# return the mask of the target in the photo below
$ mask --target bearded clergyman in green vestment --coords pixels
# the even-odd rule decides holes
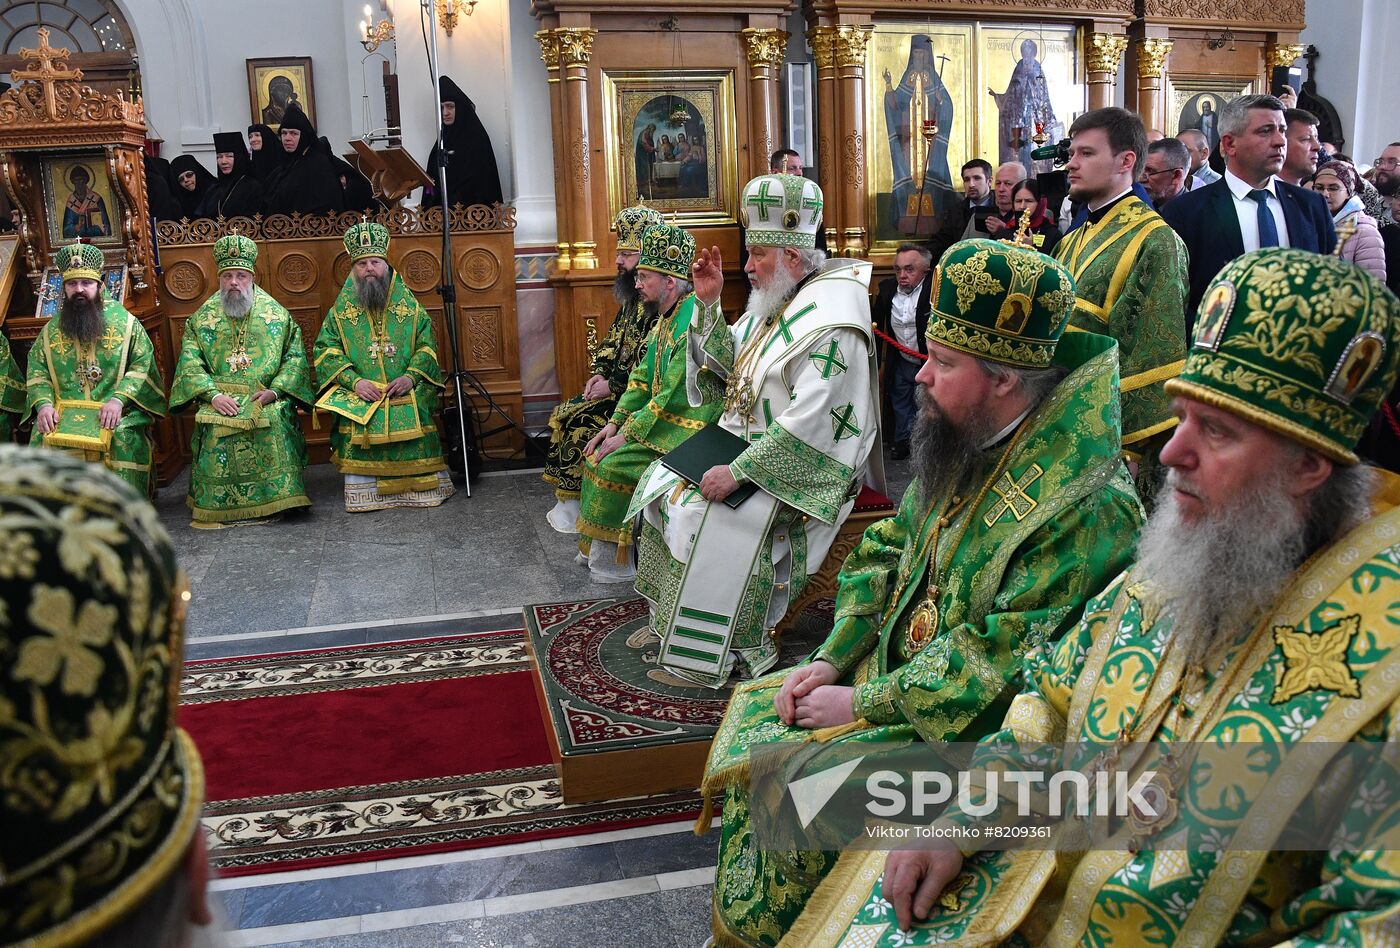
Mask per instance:
[[[1074,303],[1074,281],[1061,265],[1032,249],[985,239],[955,243],[936,268],[928,335],[929,358],[919,373],[922,408],[912,441],[915,477],[894,516],[869,526],[840,572],[834,629],[807,663],[738,686],[712,746],[702,788],[707,801],[723,792],[723,819],[713,912],[716,945],[776,945],[835,861],[836,853],[763,851],[754,836],[746,780],[750,753],[763,744],[799,741],[898,743],[972,740],[999,723],[1027,650],[1064,635],[1091,595],[1129,562],[1143,514],[1120,454],[1116,344],[1104,335],[1062,332]]]
[[[105,291],[102,284],[103,252],[91,244],[75,244],[62,247],[55,256],[63,281],[63,296],[57,317],[44,326],[29,353],[27,380],[27,412],[35,416],[32,444],[56,447],[107,467],[149,498],[155,494],[153,446],[150,431],[154,419],[166,415],[167,403],[152,342],[139,321]]]
[[[687,344],[695,300],[689,278],[696,247],[693,236],[676,226],[667,224],[650,226],[644,233],[636,280],[644,305],[654,306],[659,314],[644,355],[635,367],[610,421],[586,447],[578,525],[580,553],[587,557],[591,580],[604,583],[630,581],[637,575],[633,559],[633,518],[627,514],[639,478],[656,459],[672,450],[719,415],[723,390],[714,377],[701,378],[695,388],[693,405],[687,380]]]
[[[171,389],[171,409],[189,405],[196,409],[191,446],[193,457],[188,501],[195,527],[208,528],[260,521],[288,510],[311,506],[302,481],[307,451],[296,413],[299,406],[309,409],[314,400],[307,358],[298,325],[287,310],[252,281],[258,248],[252,239],[234,233],[216,241],[213,251],[221,288],[188,319]]]
[[[363,222],[350,227],[343,240],[353,267],[332,309],[325,318],[315,344],[315,371],[320,387],[316,408],[332,413],[335,419],[330,438],[333,462],[345,476],[346,511],[361,512],[402,506],[434,508],[455,492],[443,458],[435,417],[444,380],[437,355],[431,318],[387,261],[389,230],[378,223]]]
[[[553,486],[557,502],[547,515],[547,521],[558,533],[576,533],[584,447],[605,427],[626,387],[632,370],[644,354],[657,316],[656,307],[643,305],[636,284],[636,268],[640,255],[642,235],[649,226],[664,223],[660,213],[639,204],[622,210],[615,220],[617,256],[617,272],[612,293],[620,305],[607,332],[591,356],[590,375],[581,394],[559,404],[549,419],[551,442],[542,480]]]
[[[1058,643],[1026,656],[1024,690],[1014,698],[1002,729],[983,738],[965,771],[974,789],[954,799],[927,836],[929,849],[845,852],[790,935],[791,945],[890,948],[931,945],[1258,946],[1377,946],[1395,943],[1400,905],[1400,809],[1396,805],[1400,690],[1400,478],[1360,462],[1354,449],[1372,414],[1392,389],[1400,362],[1400,301],[1365,270],[1334,258],[1287,247],[1247,253],[1222,269],[1204,297],[1185,367],[1166,387],[1179,423],[1159,454],[1169,473],[1131,567],[1088,602],[1080,622]],[[1072,770],[1103,787],[1142,780],[1147,807],[1056,806],[1033,779],[1023,808],[983,798],[993,778],[1032,769],[1055,780]],[[995,839],[1026,825],[1051,831],[1043,843],[998,849]]]
[[[25,384],[13,357],[8,338],[0,332],[0,444],[11,440],[15,419],[25,411]]]

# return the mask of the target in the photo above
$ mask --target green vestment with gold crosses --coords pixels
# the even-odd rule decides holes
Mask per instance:
[[[568,399],[555,409],[549,421],[551,444],[542,479],[553,486],[559,500],[579,497],[583,460],[582,449],[611,420],[619,399],[627,389],[631,373],[645,353],[656,318],[637,300],[620,305],[606,335],[594,352],[589,371],[590,376],[600,376],[608,381],[609,393],[599,398],[587,399],[581,394]]]
[[[309,367],[298,324],[282,305],[260,288],[254,287],[251,311],[238,321],[226,316],[217,292],[188,319],[169,397],[173,410],[190,404],[198,410],[191,442],[193,457],[188,502],[195,522],[220,523],[265,517],[288,509],[311,506],[304,487],[305,443],[297,418],[298,406],[309,409],[314,400]],[[209,405],[220,392],[245,405],[262,389],[274,390],[278,396],[271,403],[251,410],[257,417],[250,423],[242,417],[225,422]]]
[[[1084,852],[1029,849],[973,853],[952,884],[954,909],[936,908],[928,921],[902,933],[880,890],[885,852],[844,853],[790,936],[790,945],[895,948],[929,945],[1219,945],[1364,946],[1390,943],[1400,902],[1400,810],[1395,805],[1395,763],[1378,757],[1355,799],[1307,798],[1327,772],[1318,763],[1299,773],[1289,792],[1261,801],[1259,783],[1239,780],[1239,767],[1193,768],[1190,791],[1173,788],[1180,798],[1136,853],[1125,841]],[[1400,732],[1400,568],[1400,479],[1386,473],[1373,518],[1310,558],[1251,638],[1235,645],[1219,669],[1189,701],[1206,719],[1182,713],[1179,703],[1158,719],[1165,683],[1181,679],[1183,661],[1168,648],[1173,615],[1155,599],[1150,579],[1125,573],[1088,604],[1078,627],[1055,647],[1027,658],[1027,689],[1013,701],[1003,730],[983,738],[973,768],[1024,769],[1015,748],[1065,742],[1069,748],[1111,748],[1126,728],[1134,741],[1216,747],[1245,741],[1285,752],[1307,742],[1394,742]],[[1247,821],[1272,812],[1329,829],[1327,852],[1231,848],[1223,844]],[[1159,721],[1156,729],[1135,730],[1142,718]],[[974,818],[951,812],[950,822],[974,823]],[[1365,797],[1368,784],[1377,788],[1379,799]]]
[[[649,337],[645,353],[634,368],[610,420],[624,437],[624,443],[599,461],[584,459],[578,528],[581,550],[588,551],[594,538],[618,544],[620,558],[632,542],[632,526],[627,511],[638,481],[653,461],[677,447],[697,431],[718,418],[722,410],[723,390],[717,380],[702,379],[700,405],[692,406],[687,393],[687,337],[696,303],[691,293],[658,318]]]
[[[1084,224],[1061,240],[1051,255],[1066,266],[1076,282],[1077,303],[1067,331],[1087,331],[1108,335],[1119,342],[1123,448],[1129,458],[1147,462],[1141,475],[1150,478],[1162,437],[1176,422],[1162,384],[1179,373],[1185,357],[1184,313],[1189,284],[1187,251],[1179,237],[1151,207],[1132,194],[1114,204],[1100,222]]]
[[[150,430],[154,418],[166,416],[167,404],[152,342],[140,322],[118,302],[102,294],[103,328],[99,337],[91,346],[79,343],[60,329],[57,318],[46,323],[31,349],[28,363],[26,417],[46,403],[60,409],[64,402],[82,401],[104,403],[114,397],[123,401],[123,414],[112,434],[110,446],[105,452],[64,449],[89,461],[100,462],[149,498],[155,495],[153,451]],[[36,429],[30,443],[42,446],[45,436]]]
[[[438,473],[446,471],[435,416],[444,380],[437,356],[431,318],[395,271],[384,312],[372,314],[360,307],[350,275],[322,325],[313,349],[321,403],[337,387],[346,404],[366,405],[352,390],[358,380],[369,379],[382,389],[393,379],[406,375],[415,383],[404,398],[412,398],[417,411],[392,415],[396,425],[401,417],[407,428],[388,433],[394,440],[382,440],[375,425],[368,427],[336,413],[330,437],[333,462],[343,474],[377,477],[381,493],[434,489],[439,482]]]
[[[973,740],[997,725],[1006,709],[1005,692],[1019,678],[1025,652],[1072,629],[1087,599],[1126,566],[1143,516],[1120,455],[1116,344],[1101,335],[1080,333],[1061,337],[1053,361],[1070,373],[1003,443],[1003,451],[963,494],[973,499],[950,512],[947,497],[923,498],[917,482],[906,491],[896,515],[871,525],[841,569],[834,630],[811,658],[829,661],[841,674],[840,685],[855,686],[856,723],[836,730],[835,742],[888,743]],[[763,852],[753,839],[746,778],[749,753],[763,743],[827,739],[822,733],[781,724],[773,700],[790,669],[738,686],[712,747],[702,789],[707,798],[725,792],[718,871],[714,899],[714,926],[717,945],[774,945],[796,920],[821,879],[837,860],[833,852]],[[921,644],[911,621],[934,586],[938,614]]]
[[[0,332],[0,443],[9,442],[13,434],[14,422],[18,416],[24,413],[26,392],[24,380],[13,357],[8,338]]]

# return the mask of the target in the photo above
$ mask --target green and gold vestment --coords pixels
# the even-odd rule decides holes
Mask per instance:
[[[149,498],[155,495],[153,451],[150,430],[153,419],[166,415],[167,403],[152,343],[141,323],[120,304],[103,294],[103,331],[92,346],[82,345],[62,331],[54,318],[43,327],[30,352],[28,363],[26,417],[46,403],[58,407],[60,402],[81,401],[104,403],[114,397],[124,402],[123,414],[112,434],[110,448],[105,452],[72,450],[89,461],[100,462]],[[35,429],[31,443],[42,446],[45,436]]]
[[[1055,247],[1053,256],[1069,269],[1076,283],[1077,302],[1067,330],[1094,332],[1110,336],[1119,342],[1120,357],[1123,447],[1126,456],[1145,463],[1139,483],[1151,475],[1157,450],[1176,421],[1162,384],[1179,373],[1186,358],[1184,316],[1188,288],[1187,253],[1181,240],[1152,208],[1132,194],[1116,203],[1099,223],[1087,223],[1069,234]]]
[[[298,324],[285,308],[260,288],[254,286],[252,308],[241,320],[226,317],[217,292],[188,319],[170,396],[172,410],[191,404],[204,411],[197,417],[191,441],[193,463],[187,501],[196,522],[217,523],[253,519],[312,504],[305,494],[303,473],[306,462],[305,442],[297,418],[298,405],[309,409],[314,399],[308,363]],[[208,405],[222,391],[244,404],[263,388],[276,391],[277,399],[258,409],[256,427],[218,420]]]
[[[357,303],[352,274],[347,280],[324,322],[314,345],[315,371],[322,399],[333,388],[341,388],[346,402],[363,404],[353,390],[356,381],[367,378],[383,389],[393,379],[407,375],[414,383],[407,396],[415,399],[416,415],[407,419],[413,433],[401,440],[383,441],[364,425],[336,413],[330,437],[333,462],[343,474],[376,477],[380,494],[436,489],[439,472],[446,471],[435,416],[444,380],[437,356],[431,318],[395,271],[384,313],[370,314]]]
[[[857,723],[838,730],[834,740],[878,743],[973,740],[997,725],[1007,705],[1003,693],[1019,676],[1026,651],[1057,639],[1076,622],[1085,602],[1131,560],[1143,515],[1120,455],[1116,344],[1097,334],[1081,333],[1061,337],[1053,361],[1071,372],[1013,433],[994,472],[983,472],[968,502],[939,530],[945,497],[923,502],[917,482],[907,490],[895,516],[871,525],[841,570],[834,630],[812,657],[832,663],[842,675],[841,684],[856,687]],[[702,789],[707,797],[726,790],[714,910],[715,937],[718,945],[773,945],[795,921],[818,883],[835,862],[835,854],[808,852],[769,853],[758,849],[751,834],[746,779],[750,749],[770,742],[822,739],[828,735],[780,724],[773,703],[788,669],[737,687],[711,750]],[[938,586],[938,617],[927,643],[917,649],[910,634],[910,619],[931,585]]]
[[[1327,793],[1307,798],[1331,772],[1312,756],[1294,782],[1269,781],[1269,791],[1283,793],[1259,803],[1259,782],[1241,783],[1239,769],[1192,770],[1190,787],[1175,787],[1179,800],[1138,853],[1123,845],[1085,852],[991,851],[971,855],[955,883],[961,904],[902,934],[879,890],[884,852],[844,854],[790,937],[792,945],[885,948],[953,943],[970,946],[1013,944],[1126,946],[1151,945],[1380,945],[1392,939],[1400,895],[1400,849],[1389,847],[1400,827],[1393,786],[1394,762],[1379,758],[1355,799],[1327,807]],[[1163,694],[1183,671],[1182,655],[1169,649],[1172,615],[1154,595],[1151,582],[1126,573],[1090,602],[1078,627],[1054,648],[1027,658],[1027,689],[1013,701],[1003,730],[984,738],[973,766],[1020,768],[1014,749],[1041,741],[1110,747],[1126,729],[1135,741],[1192,742],[1210,747],[1242,743],[1286,752],[1308,743],[1394,742],[1400,722],[1400,622],[1393,605],[1400,597],[1400,479],[1385,473],[1372,518],[1307,560],[1249,639],[1235,645],[1220,670],[1181,702],[1162,702]],[[1247,821],[1293,813],[1330,830],[1331,847],[1326,853],[1172,844],[1178,839],[1227,840]],[[1183,704],[1207,716],[1198,722]]]
[[[590,366],[590,376],[601,376],[608,381],[609,395],[587,400],[582,394],[572,397],[558,406],[550,417],[551,445],[543,476],[544,481],[552,485],[559,501],[579,497],[584,447],[611,419],[620,397],[626,390],[631,373],[644,353],[656,320],[637,300],[620,306],[606,335],[594,353]]]
[[[704,384],[699,407],[691,405],[687,391],[687,336],[696,302],[692,293],[678,301],[669,312],[658,318],[648,339],[645,353],[632,371],[610,420],[624,437],[624,443],[600,461],[584,460],[578,526],[580,549],[587,552],[594,538],[618,544],[620,560],[632,544],[632,526],[626,512],[639,479],[654,460],[675,448],[721,414],[723,392],[718,382]]]
[[[15,418],[25,412],[25,385],[24,380],[13,357],[8,338],[0,332],[0,443],[9,442],[12,436]]]

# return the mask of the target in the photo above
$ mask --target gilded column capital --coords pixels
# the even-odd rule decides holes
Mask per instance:
[[[746,28],[740,31],[745,41],[748,60],[751,67],[770,66],[776,68],[782,64],[789,35],[786,31],[775,29]]]
[[[598,31],[590,28],[570,27],[568,28],[559,28],[554,31],[558,39],[560,64],[565,67],[587,66],[591,58],[592,46]]]
[[[1116,74],[1122,57],[1128,46],[1128,39],[1126,35],[1095,32],[1089,34],[1086,49],[1086,68],[1089,73],[1101,73]]]
[[[835,67],[834,46],[836,27],[815,27],[808,31],[806,35],[809,44],[813,52],[814,61],[818,70]]]
[[[545,64],[548,70],[556,70],[560,63],[560,48],[559,39],[553,30],[546,29],[535,32],[535,37],[539,43],[541,50],[541,59]]]
[[[1292,66],[1305,52],[1305,44],[1271,44],[1266,49],[1265,53],[1266,63],[1269,68],[1275,68]]]
[[[1173,47],[1173,43],[1167,40],[1157,39],[1143,39],[1138,41],[1137,60],[1139,77],[1144,79],[1159,78],[1163,72],[1167,58]]]
[[[833,37],[834,56],[838,67],[864,67],[866,60],[866,52],[869,39],[874,29],[874,25],[845,25],[837,27]]]

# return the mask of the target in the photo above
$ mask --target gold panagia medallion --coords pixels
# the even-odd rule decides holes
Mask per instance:
[[[918,651],[931,641],[936,631],[939,615],[937,606],[931,597],[921,602],[915,610],[911,618],[907,632],[907,640],[911,651]]]

